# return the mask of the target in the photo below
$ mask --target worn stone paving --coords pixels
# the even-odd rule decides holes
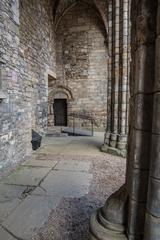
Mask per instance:
[[[94,209],[104,204],[106,198],[123,183],[125,170],[125,159],[113,156],[100,152],[99,148],[103,141],[103,135],[92,137],[87,137],[45,138],[42,148],[35,152],[30,159],[25,162],[9,175],[2,179],[0,185],[0,239],[7,240],[63,240],[88,240],[88,230],[89,218]]]

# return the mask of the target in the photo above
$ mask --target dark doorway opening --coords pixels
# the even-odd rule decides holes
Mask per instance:
[[[54,125],[57,126],[67,126],[67,99],[55,99],[54,102]]]

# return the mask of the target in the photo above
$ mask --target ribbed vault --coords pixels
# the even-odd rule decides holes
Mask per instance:
[[[55,0],[53,3],[53,7],[54,23],[56,27],[63,16],[64,16],[67,11],[78,3],[84,3],[90,5],[94,8],[97,13],[98,16],[100,17],[104,24],[106,30],[108,33],[107,28],[107,19],[106,15],[107,9],[107,1],[103,0]]]

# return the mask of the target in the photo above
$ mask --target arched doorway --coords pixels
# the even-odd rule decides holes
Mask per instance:
[[[70,102],[74,101],[73,100],[73,96],[71,91],[68,87],[59,85],[57,87],[55,84],[49,92],[49,96],[48,111],[48,125],[49,127],[58,126],[67,126],[68,124],[68,115],[70,111]]]
[[[68,119],[67,114],[68,110],[67,112],[67,98],[56,98],[55,97],[53,106],[54,112],[54,126],[67,126]]]

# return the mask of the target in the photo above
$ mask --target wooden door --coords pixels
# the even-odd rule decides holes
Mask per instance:
[[[57,126],[67,126],[67,100],[65,99],[55,99],[54,102],[54,125]]]

